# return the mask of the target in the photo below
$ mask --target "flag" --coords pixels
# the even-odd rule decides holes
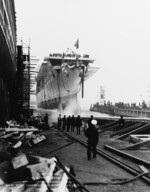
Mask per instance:
[[[77,50],[79,47],[79,39],[77,39],[76,43],[74,45],[76,48]]]

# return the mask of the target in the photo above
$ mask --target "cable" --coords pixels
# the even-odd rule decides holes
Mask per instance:
[[[73,141],[69,143],[54,150],[46,153],[41,156],[44,156],[48,154],[52,153],[56,151],[64,148],[74,143],[74,141]]]
[[[86,182],[82,184],[84,185],[120,185],[128,183],[133,181],[145,175],[149,174],[149,172],[145,172],[147,173],[142,173],[138,175],[131,179],[119,182]]]

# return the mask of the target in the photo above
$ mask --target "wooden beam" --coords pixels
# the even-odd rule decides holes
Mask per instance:
[[[130,131],[143,125],[142,123],[137,123],[133,125],[122,129],[123,130],[120,130],[110,135],[110,137],[112,137],[116,135],[121,135],[119,134],[124,133]]]
[[[150,139],[143,141],[137,143],[124,148],[121,149],[123,150],[135,150],[142,146],[147,145],[145,144],[150,143]]]
[[[124,134],[125,135],[122,135],[114,139],[122,139],[130,135],[130,134],[137,133],[141,131],[149,128],[150,126],[150,124],[145,124],[147,125],[144,125],[136,129]]]

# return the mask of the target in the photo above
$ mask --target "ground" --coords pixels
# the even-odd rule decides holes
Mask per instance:
[[[79,143],[75,142],[69,145],[70,140],[64,136],[62,132],[57,130],[55,127],[52,127],[48,130],[43,131],[40,133],[45,135],[47,139],[43,142],[31,148],[24,149],[25,152],[32,154],[43,156],[48,158],[56,156],[65,165],[73,165],[76,175],[76,179],[83,184],[83,183],[88,182],[100,182],[101,184],[97,186],[91,185],[93,186],[84,186],[91,192],[146,192],[150,192],[150,185],[148,185],[144,182],[139,179],[135,180],[135,181],[120,185],[121,184],[115,185],[107,183],[113,182],[117,182],[124,181],[124,179],[129,179],[134,177],[134,176],[115,165],[111,163],[107,160],[100,156],[90,161],[87,160],[86,149],[82,146]],[[129,142],[124,140],[122,141],[115,141],[109,137],[110,132],[105,132],[102,134],[100,134],[99,139],[98,147],[102,149],[105,144],[107,144],[117,148],[125,147],[125,146],[129,145]],[[144,158],[150,161],[150,157],[149,155],[150,151],[148,149],[146,150],[130,151],[130,153],[134,153],[136,156]],[[81,135],[77,135],[76,132],[70,133],[70,134],[83,139],[86,141],[83,130],[82,129]]]

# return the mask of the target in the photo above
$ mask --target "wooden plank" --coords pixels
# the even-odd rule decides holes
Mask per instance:
[[[136,129],[122,135],[114,139],[122,139],[130,135],[130,134],[137,133],[150,127],[150,124],[146,124],[146,125],[140,127]]]
[[[38,136],[31,141],[35,144],[36,144],[46,139],[46,138],[43,134],[42,136]]]
[[[143,146],[148,143],[150,143],[150,139],[148,140],[142,141],[137,143],[124,148],[121,149],[124,150],[133,150],[137,149],[142,146]]]
[[[39,174],[35,172],[40,171],[43,175],[44,176],[47,183],[49,183],[52,178],[53,173],[56,166],[56,161],[57,161],[55,157],[50,158],[46,158],[37,156],[30,155],[29,157],[28,155],[29,162],[33,164],[31,165],[26,166],[29,168],[31,168],[31,171],[33,175],[34,178],[36,174]],[[44,170],[43,165],[46,166],[46,171],[47,175],[44,175],[44,173],[42,171],[43,168]],[[48,174],[47,171],[47,166],[48,168]],[[42,169],[39,169],[40,167],[41,166]],[[38,166],[39,164],[40,166]],[[33,165],[35,166],[32,166]]]
[[[44,162],[48,162],[46,163],[51,164],[57,161],[55,157],[49,158],[42,157],[33,155],[29,155],[31,156],[28,156],[29,162],[32,162],[33,165],[33,163]]]
[[[133,143],[137,143],[142,141],[149,140],[150,138],[150,134],[131,134],[130,137],[130,141]]]
[[[67,177],[66,173],[61,169],[57,171],[54,175],[52,180],[50,184],[50,187],[52,191],[63,192],[65,192],[67,187],[68,175]],[[69,168],[65,167],[67,170],[68,172],[69,170]]]
[[[107,128],[106,128],[102,130],[97,131],[100,133],[104,133],[103,132],[111,130],[119,127],[119,126],[118,122],[116,126],[116,124]]]
[[[143,125],[141,124],[143,123],[137,123],[134,125],[132,125],[128,127],[124,128],[123,129],[116,132],[110,135],[110,137],[112,137],[116,135],[121,135],[119,134],[125,133],[132,130],[137,128]]]
[[[25,136],[26,139],[30,139],[33,138],[35,135],[33,134],[33,132],[27,132]],[[34,136],[33,135],[34,135]]]
[[[101,129],[106,128],[112,126],[116,124],[116,122],[112,121],[114,122],[109,122],[101,126],[98,127]]]
[[[12,133],[11,133],[1,136],[1,138],[5,139],[11,137],[15,134],[18,134],[18,132],[14,132]]]
[[[14,145],[13,144],[13,148],[16,148],[14,149],[21,147],[22,143],[23,142],[19,141]]]
[[[13,157],[11,161],[14,169],[16,169],[26,165],[29,164],[28,160],[25,154],[21,154],[21,155],[14,157]]]
[[[135,135],[131,134],[129,137],[129,141],[131,141],[133,143],[138,143],[142,141],[140,138]]]
[[[123,152],[120,150],[107,145],[104,145],[104,147],[105,149],[110,151],[121,156],[121,157],[125,157],[126,158],[131,159],[137,163],[137,162],[146,166],[150,167],[150,162],[145,160],[132,155],[128,153]]]
[[[18,136],[18,134],[13,136],[13,140],[20,140],[24,135],[24,133],[22,133],[16,132],[20,134]],[[12,131],[12,133],[13,133],[13,132]]]
[[[145,173],[149,173],[149,169],[148,171],[143,165],[139,165],[140,169]]]
[[[4,128],[6,132],[30,132],[39,131],[39,129],[33,128]]]
[[[46,162],[42,162],[40,163],[39,163],[31,165],[27,165],[27,167],[30,171],[32,179],[35,180],[40,179],[41,178],[40,173],[42,173],[44,177],[45,176],[47,175],[49,171],[49,167],[47,163]]]
[[[13,184],[8,185],[9,189],[8,191],[15,192],[23,192],[25,188],[25,185],[23,184],[15,184],[11,183]]]
[[[0,185],[0,191],[3,192],[10,192],[9,186],[7,185]]]

